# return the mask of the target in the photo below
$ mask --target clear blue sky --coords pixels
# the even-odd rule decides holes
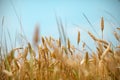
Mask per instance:
[[[36,24],[39,24],[40,26],[41,35],[46,36],[54,36],[52,37],[57,38],[59,37],[55,16],[55,14],[56,12],[57,16],[61,18],[66,29],[66,33],[67,35],[70,39],[73,44],[76,44],[77,32],[80,28],[81,35],[81,40],[84,41],[90,46],[93,42],[88,36],[86,32],[82,30],[81,29],[89,30],[90,31],[94,33],[94,32],[90,26],[87,22],[83,15],[84,12],[93,25],[99,36],[101,36],[100,25],[100,20],[101,16],[103,16],[105,20],[105,25],[104,38],[110,41],[114,41],[116,45],[117,43],[112,35],[112,32],[115,28],[120,26],[120,1],[118,0],[12,0],[12,1],[15,7],[17,13],[22,22],[23,28],[26,35],[29,40],[31,41],[33,36],[34,29]],[[5,17],[4,22],[4,27],[6,27],[9,29],[13,42],[11,43],[14,43],[14,39],[15,35],[20,33],[20,25],[17,18],[14,10],[10,2],[11,0],[0,0],[0,22],[2,22],[2,18],[3,16]],[[79,25],[79,27],[77,27],[73,24]],[[111,17],[108,13],[112,14],[112,16]],[[0,28],[1,30],[1,26]]]

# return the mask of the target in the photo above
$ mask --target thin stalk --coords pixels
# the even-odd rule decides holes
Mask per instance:
[[[83,15],[89,24],[93,30],[97,35],[99,37],[98,33],[97,33],[92,24],[84,13],[83,14]]]
[[[102,41],[103,39],[103,30],[102,32]]]
[[[11,45],[11,49],[13,49],[11,36],[10,37],[10,33],[7,27],[7,31],[9,38],[11,44],[9,45]]]
[[[2,46],[3,46],[2,42],[3,36],[3,31],[4,21],[4,17],[3,15],[2,21],[1,34],[1,38],[0,43],[1,41],[0,50],[0,54],[2,57]]]
[[[22,31],[26,41],[28,41],[24,31],[23,28],[22,23],[19,17],[16,9],[12,1],[13,0],[9,0],[12,6],[16,16],[20,25],[21,33]]]

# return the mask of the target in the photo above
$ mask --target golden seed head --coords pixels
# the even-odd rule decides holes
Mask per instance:
[[[117,40],[120,41],[120,37],[116,31],[114,31],[114,35]]]
[[[61,47],[61,39],[59,37],[59,47]]]
[[[39,26],[37,25],[35,29],[34,35],[33,37],[33,41],[36,45],[39,41]]]
[[[101,21],[101,29],[103,32],[104,28],[104,18],[102,16]]]
[[[70,40],[68,38],[68,49],[70,49]]]
[[[42,36],[42,42],[44,45],[45,42],[44,38]]]
[[[88,31],[88,33],[92,39],[96,41],[97,39],[92,33]]]

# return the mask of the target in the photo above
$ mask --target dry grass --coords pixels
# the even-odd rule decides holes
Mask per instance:
[[[69,39],[67,39],[67,47],[64,45],[62,45],[61,38],[60,38],[57,40],[56,40],[51,37],[45,38],[47,37],[41,37],[41,42],[42,43],[38,44],[39,39],[38,32],[39,34],[38,27],[35,32],[34,39],[34,43],[38,45],[34,45],[38,48],[36,49],[33,48],[30,43],[25,47],[20,48],[16,48],[12,49],[6,56],[5,54],[4,59],[2,55],[1,54],[2,58],[0,60],[0,80],[119,80],[120,78],[120,48],[118,47],[119,45],[115,48],[112,49],[111,44],[105,40],[96,38],[92,33],[88,32],[88,33],[93,40],[94,40],[97,45],[96,47],[97,51],[98,52],[93,52],[90,56],[88,51],[83,57],[82,54],[84,54],[80,52],[79,51],[77,55],[75,52],[80,49],[76,49],[74,45],[71,44]],[[104,22],[102,17],[101,22],[101,29],[103,32],[104,26]],[[77,43],[78,45],[80,42],[80,32],[78,32],[78,36]],[[118,33],[115,33],[115,36],[118,41],[120,37]],[[83,46],[84,49],[86,44],[86,43],[84,41]],[[64,39],[66,39],[65,35],[63,34]],[[62,28],[63,30],[63,25]],[[16,54],[17,56],[14,55]]]

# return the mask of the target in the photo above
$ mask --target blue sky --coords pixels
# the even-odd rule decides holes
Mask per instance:
[[[40,25],[41,36],[53,36],[54,38],[58,38],[59,36],[58,32],[57,27],[56,21],[55,14],[59,17],[61,18],[66,30],[66,34],[70,39],[73,44],[76,44],[77,35],[77,31],[80,30],[81,34],[81,40],[86,42],[89,46],[95,43],[92,41],[84,30],[88,30],[97,36],[92,29],[85,18],[84,19],[83,13],[85,14],[93,25],[97,33],[101,36],[100,25],[100,18],[103,16],[105,20],[105,27],[104,34],[104,38],[110,41],[114,41],[116,46],[117,43],[113,36],[111,36],[113,31],[115,28],[120,26],[120,1],[118,0],[12,0],[12,1],[15,7],[16,11],[18,15],[21,20],[26,37],[27,35],[28,40],[32,41],[33,34],[36,23]],[[4,22],[4,27],[9,29],[13,42],[11,43],[14,43],[14,39],[15,35],[19,36],[20,30],[20,25],[17,18],[14,10],[10,2],[11,0],[0,0],[0,22],[2,22],[2,18],[3,16],[5,17]],[[79,25],[79,27],[78,27],[73,24]],[[113,16],[111,16],[107,13],[109,13]]]

